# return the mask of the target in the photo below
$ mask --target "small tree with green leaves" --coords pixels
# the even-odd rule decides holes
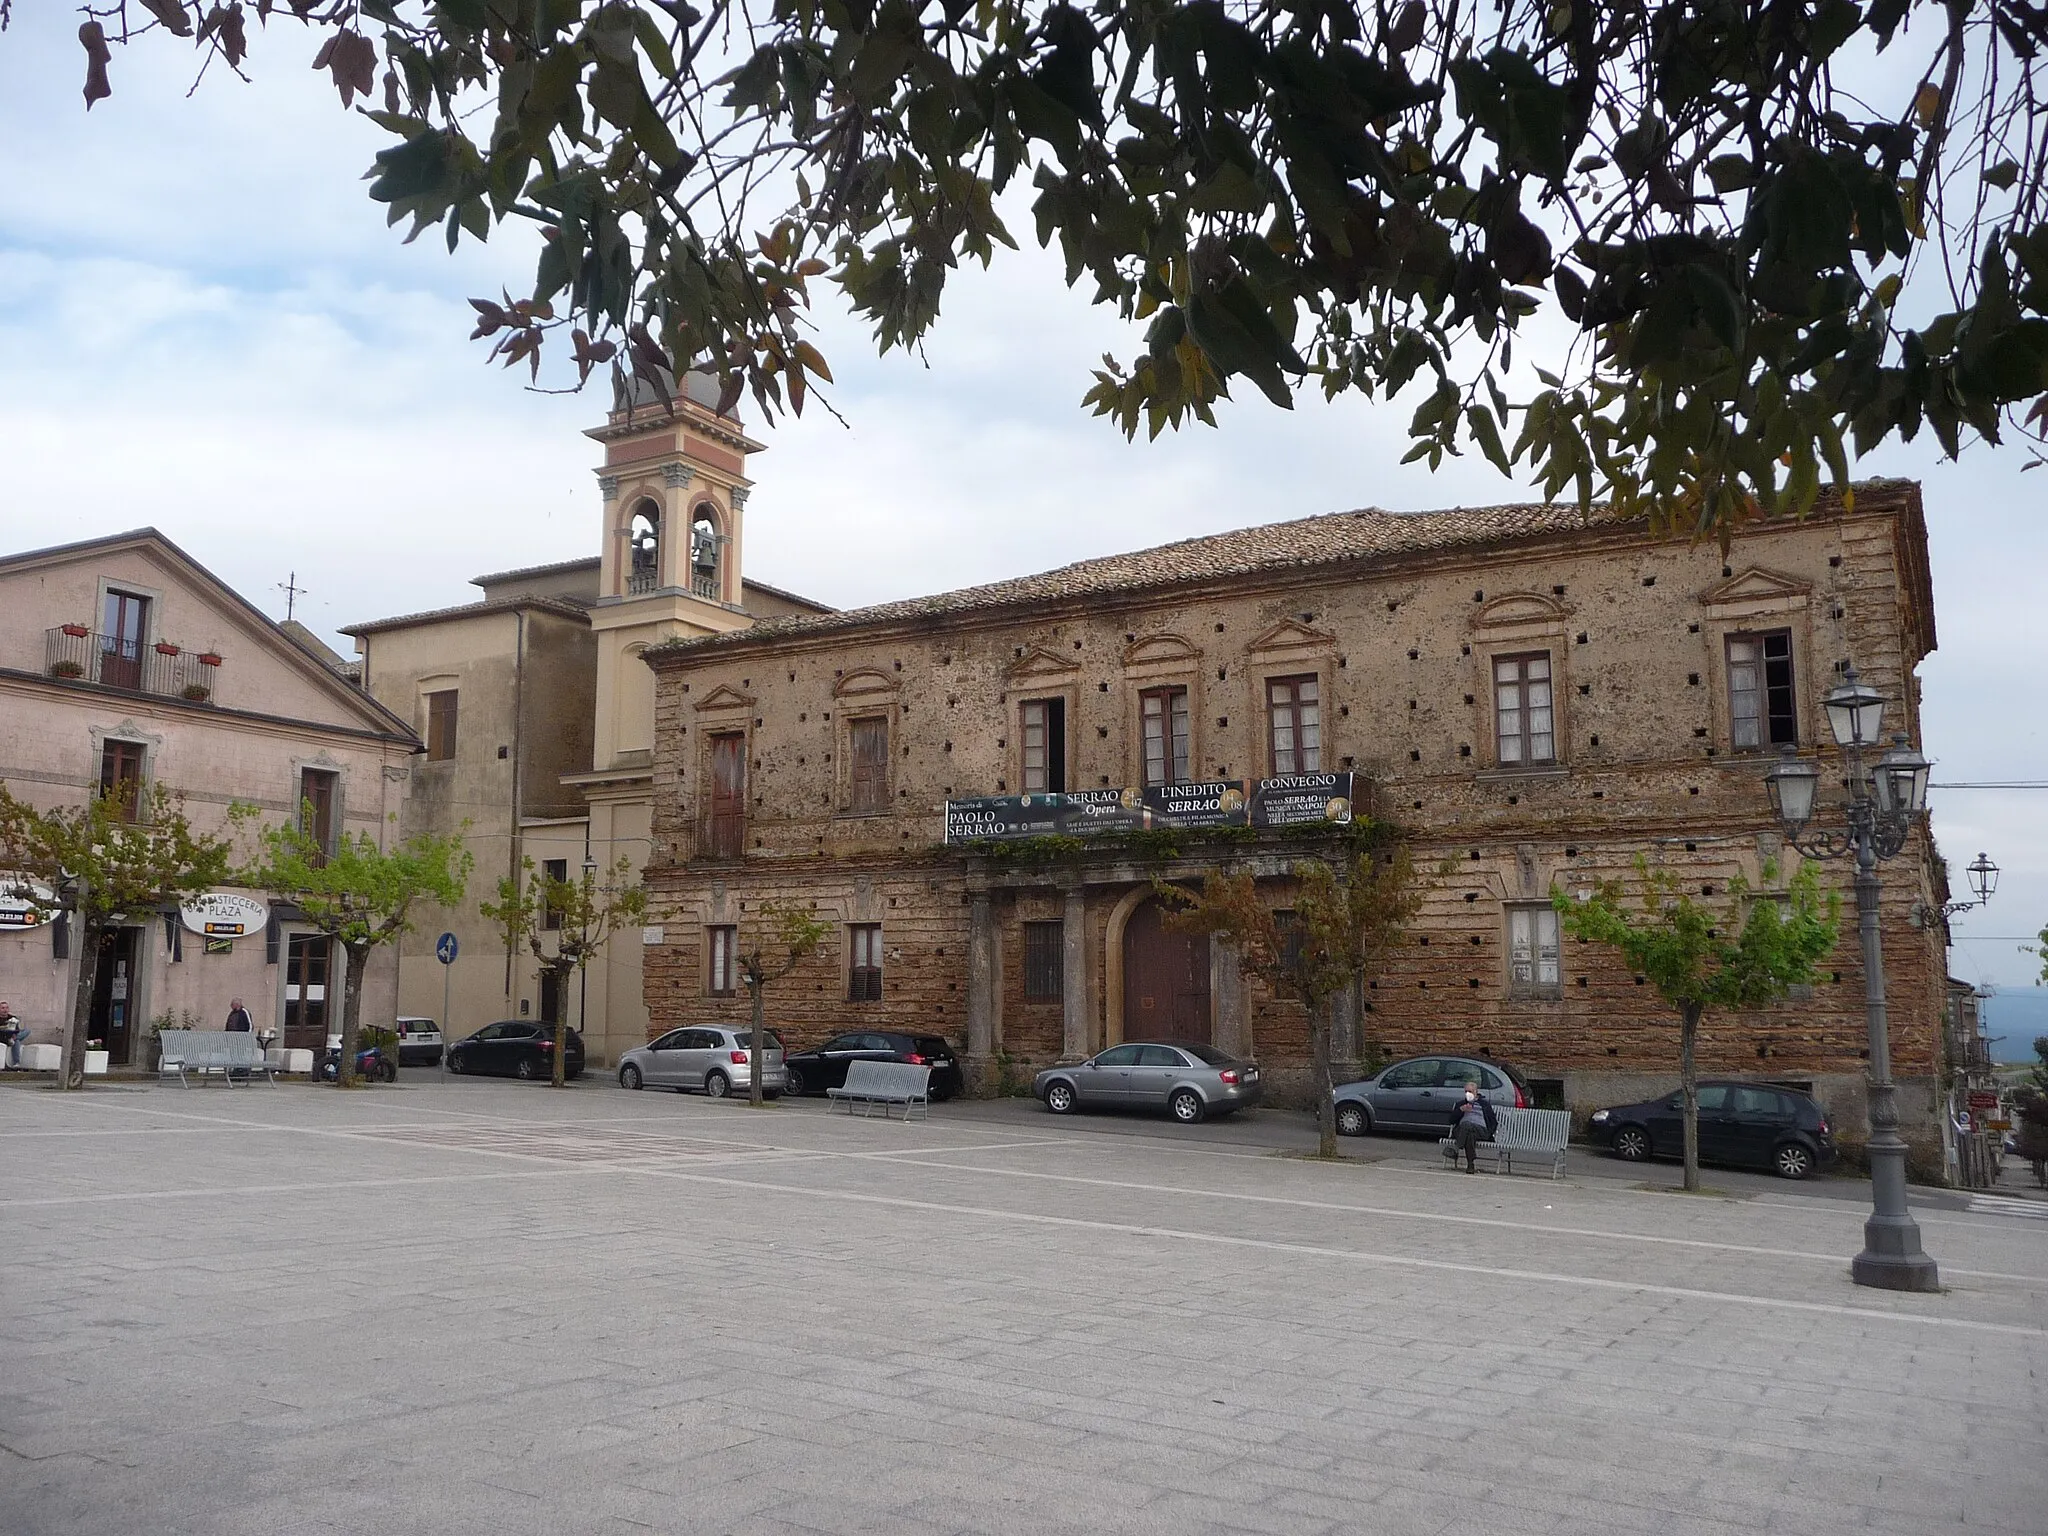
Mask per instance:
[[[1250,872],[1209,870],[1199,892],[1161,883],[1168,925],[1176,930],[1225,938],[1237,945],[1240,965],[1279,995],[1297,998],[1305,1007],[1316,1094],[1319,1156],[1336,1157],[1331,1048],[1333,1004],[1342,993],[1378,970],[1419,908],[1423,893],[1414,881],[1411,857],[1405,847],[1381,848],[1382,830],[1359,826],[1356,846],[1338,858],[1303,858],[1292,867],[1293,887],[1284,906],[1274,906]]]
[[[498,881],[498,901],[479,904],[479,913],[499,926],[508,951],[526,944],[544,975],[556,978],[556,996],[564,995],[569,977],[583,970],[620,930],[643,923],[646,910],[645,891],[633,877],[632,861],[622,856],[606,872],[587,866],[576,880],[558,879],[537,871],[533,859],[524,859],[524,881],[507,875]],[[552,1084],[564,1087],[567,1025],[558,1006],[553,1024]]]
[[[371,951],[411,931],[413,914],[422,902],[453,906],[461,901],[473,861],[460,835],[416,835],[384,850],[365,832],[341,835],[330,852],[308,829],[313,823],[309,805],[299,824],[266,825],[257,833],[258,861],[236,877],[239,884],[268,891],[298,907],[309,925],[342,945],[346,959],[338,1087],[356,1087],[355,1058],[360,1045],[362,984]]]
[[[1682,888],[1677,874],[1650,866],[1640,855],[1635,862],[1642,890],[1635,910],[1619,882],[1602,882],[1580,901],[1554,886],[1551,897],[1564,929],[1579,939],[1611,946],[1679,1014],[1685,1189],[1699,1189],[1696,1049],[1700,1022],[1709,1010],[1762,1008],[1785,996],[1792,987],[1812,981],[1814,966],[1838,941],[1839,893],[1820,891],[1815,865],[1805,863],[1789,883],[1783,897],[1756,891],[1739,875],[1725,884],[1723,900],[1711,903]],[[1777,879],[1776,865],[1767,863],[1762,874],[1767,886]]]
[[[817,916],[814,906],[770,901],[758,907],[752,922],[743,925],[737,955],[739,976],[750,997],[752,1046],[755,1068],[750,1074],[749,1104],[757,1108],[764,1103],[763,1077],[767,1048],[764,1006],[764,988],[793,971],[819,948],[831,931],[831,924]]]
[[[0,868],[12,882],[7,891],[18,898],[37,899],[36,885],[58,894],[78,920],[77,971],[61,1076],[65,1089],[83,1086],[85,1042],[99,958],[124,926],[175,906],[184,898],[227,883],[232,841],[196,832],[183,813],[183,802],[157,783],[144,790],[119,785],[82,806],[39,810],[18,799],[0,784]]]

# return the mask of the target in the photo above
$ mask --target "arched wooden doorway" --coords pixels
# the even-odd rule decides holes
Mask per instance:
[[[1212,1036],[1209,938],[1205,935],[1187,935],[1171,931],[1162,923],[1162,910],[1157,900],[1148,900],[1131,913],[1123,932],[1124,980],[1123,1038],[1133,1040],[1185,1040],[1208,1043]]]

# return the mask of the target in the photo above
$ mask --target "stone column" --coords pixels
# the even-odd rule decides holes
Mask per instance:
[[[1062,970],[1063,990],[1063,1039],[1062,1060],[1078,1061],[1091,1055],[1094,1037],[1090,1012],[1084,889],[1077,885],[1064,890]]]
[[[967,1019],[968,1075],[985,1092],[988,1069],[995,1047],[995,1022],[998,969],[995,959],[995,929],[990,892],[973,891],[971,897],[968,955]]]
[[[1210,982],[1213,1019],[1212,1038],[1217,1049],[1239,1057],[1253,1056],[1248,1006],[1242,974],[1239,948],[1235,943],[1218,936],[1210,940]]]

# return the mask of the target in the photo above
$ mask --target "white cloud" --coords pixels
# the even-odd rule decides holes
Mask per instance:
[[[25,5],[0,40],[0,142],[9,145],[10,199],[0,239],[0,548],[14,550],[153,522],[264,608],[280,614],[287,572],[311,589],[299,613],[317,628],[467,599],[472,574],[591,552],[598,528],[594,446],[580,436],[605,400],[533,395],[470,344],[467,296],[528,285],[530,241],[518,232],[450,256],[432,235],[405,247],[359,182],[381,135],[339,106],[289,24],[258,40],[253,86],[215,78],[186,100],[191,68],[181,48],[154,44],[116,55],[114,98],[84,112],[75,12]],[[1238,525],[1369,504],[1405,509],[1509,500],[1523,493],[1472,459],[1435,474],[1399,463],[1410,406],[1310,399],[1283,413],[1253,393],[1221,409],[1221,424],[1131,444],[1078,406],[1099,353],[1131,351],[1136,334],[1063,289],[1057,255],[1030,248],[956,275],[946,317],[924,357],[874,357],[863,326],[843,316],[820,319],[848,428],[814,407],[803,419],[764,429],[747,545],[752,574],[843,606],[931,591]],[[1924,665],[1926,749],[1946,781],[2048,777],[2036,675],[2048,638],[2037,588],[2048,554],[2037,485],[2010,450],[1943,467],[1927,442],[1878,454],[1858,471],[1919,476],[1926,484],[1942,648]],[[1959,932],[2030,933],[2048,912],[2048,794],[1938,794],[1936,828],[1958,870],[1982,846],[2008,871],[1995,906],[1959,920]],[[2033,964],[2003,942],[1958,951],[1960,974],[2024,984]]]

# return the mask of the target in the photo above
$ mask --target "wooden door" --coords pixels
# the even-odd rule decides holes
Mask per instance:
[[[100,640],[101,655],[99,681],[108,686],[129,689],[141,689],[143,646],[146,638],[148,598],[110,589],[106,592]]]
[[[287,938],[282,1044],[283,1048],[312,1050],[316,1064],[323,1058],[330,1027],[328,992],[334,943],[328,936],[314,933],[292,933]],[[338,1010],[333,1017],[333,1027],[338,1031],[340,1021]]]
[[[738,858],[744,852],[746,799],[746,739],[743,733],[718,734],[712,738],[712,793],[707,829],[708,854],[715,858]]]
[[[1185,1040],[1209,1044],[1212,1035],[1209,987],[1209,938],[1172,932],[1163,925],[1160,905],[1149,900],[1130,915],[1124,934],[1124,1036],[1132,1040]]]

